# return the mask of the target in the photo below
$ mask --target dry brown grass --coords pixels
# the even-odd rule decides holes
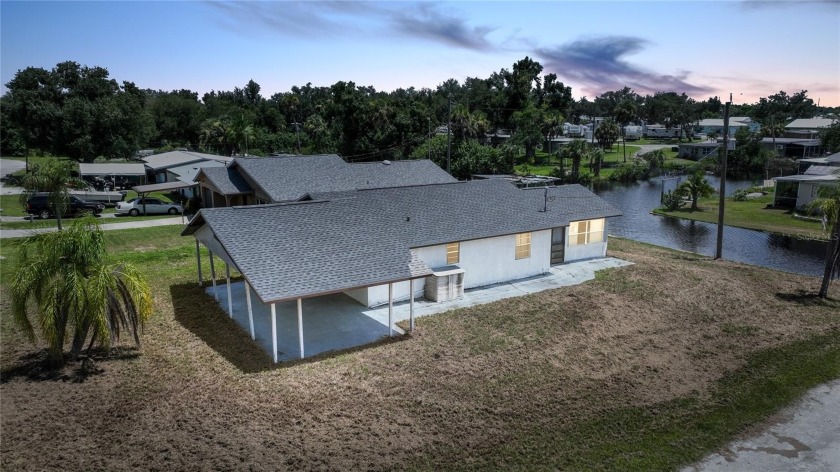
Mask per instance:
[[[149,269],[150,277],[162,277],[156,296],[157,315],[147,327],[139,357],[128,349],[121,358],[99,361],[105,372],[76,383],[72,372],[63,380],[32,380],[27,374],[27,358],[35,348],[20,341],[4,315],[1,398],[3,468],[38,470],[308,469],[325,470],[399,468],[407,464],[439,469],[475,465],[492,468],[494,453],[524,432],[561,430],[614,408],[653,404],[690,395],[704,396],[724,374],[743,365],[750,353],[840,329],[837,303],[819,303],[808,295],[817,288],[818,280],[612,239],[610,255],[635,262],[633,266],[602,272],[594,282],[421,319],[413,336],[350,352],[278,367],[206,297],[189,282],[193,271],[185,262],[182,275],[170,279],[163,268]]]

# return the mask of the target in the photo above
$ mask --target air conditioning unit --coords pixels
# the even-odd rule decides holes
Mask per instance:
[[[464,292],[464,277],[465,271],[457,266],[447,266],[436,269],[433,269],[433,274],[425,278],[425,299],[437,302],[452,300],[463,296]]]

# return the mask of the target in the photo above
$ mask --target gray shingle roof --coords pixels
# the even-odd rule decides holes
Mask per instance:
[[[231,167],[240,169],[251,181],[255,183],[275,202],[294,201],[308,194],[322,194],[349,190],[446,183],[457,181],[429,160],[394,161],[387,165],[381,162],[348,164],[338,155],[306,156],[257,158],[237,158]]]
[[[205,176],[208,181],[220,191],[222,195],[233,195],[249,193],[253,191],[251,187],[237,171],[228,167],[222,168],[205,168],[200,172]]]
[[[203,209],[181,234],[190,235],[207,223],[264,303],[345,290],[427,275],[430,269],[411,256],[411,248],[532,231],[568,225],[570,221],[621,215],[619,211],[580,185],[549,188],[548,211],[543,211],[545,191],[541,189],[519,189],[504,180],[489,180],[409,187],[366,190],[343,194],[328,201],[209,209]]]

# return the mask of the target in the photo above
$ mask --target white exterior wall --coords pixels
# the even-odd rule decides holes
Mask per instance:
[[[799,184],[796,205],[797,208],[802,207],[808,204],[819,197],[819,188],[822,186],[835,186],[840,185],[840,183],[834,182],[800,182]]]
[[[532,231],[531,248],[531,257],[515,260],[515,235],[511,235],[460,242],[460,262],[455,264],[465,270],[463,288],[467,289],[534,276],[548,272],[550,263],[551,230]],[[377,306],[388,302],[388,284],[345,292],[350,296],[366,306]],[[446,244],[414,249],[420,259],[433,269],[446,266]],[[409,281],[394,284],[394,300],[406,300],[409,296]],[[414,283],[415,297],[423,297],[425,279],[416,279]]]
[[[569,246],[569,227],[565,227],[565,239],[566,243],[565,250],[564,262],[569,262],[587,259],[606,257],[608,241],[608,232],[609,220],[605,218],[604,229],[604,241],[599,243],[594,243],[585,245]]]

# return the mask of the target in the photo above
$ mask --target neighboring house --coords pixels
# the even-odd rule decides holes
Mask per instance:
[[[204,208],[272,203],[295,201],[307,198],[309,194],[340,192],[364,189],[447,183],[457,181],[430,160],[417,160],[347,163],[339,155],[333,155],[251,158],[236,158],[226,167],[201,168],[196,177]]]
[[[716,118],[700,120],[695,127],[695,132],[707,134],[715,133],[719,136],[723,136],[724,124],[724,120]],[[759,123],[754,121],[749,117],[730,117],[729,122],[729,135],[734,136],[737,131],[742,128],[746,128],[751,132],[757,132],[760,128]]]
[[[425,284],[454,284],[467,289],[545,274],[553,264],[606,256],[607,247],[607,218],[621,215],[618,210],[579,184],[540,189],[519,189],[500,178],[429,185],[374,189],[328,194],[311,194],[313,200],[282,204],[202,209],[183,231],[242,274],[260,302],[274,308],[275,303],[298,300],[298,318],[302,319],[300,300],[343,292],[365,306],[375,306],[425,294]]]
[[[775,178],[775,191],[774,206],[801,208],[817,198],[820,186],[833,185],[840,185],[840,167],[818,166],[811,166],[802,174]]]
[[[685,159],[700,160],[709,156],[715,156],[722,147],[723,139],[721,138],[716,139],[718,140],[689,143],[680,143],[679,145],[678,156]],[[736,139],[729,139],[727,145],[729,151],[736,149]]]
[[[166,169],[166,178],[165,182],[180,182],[191,186],[176,190],[187,198],[191,198],[197,194],[196,190],[195,177],[202,168],[223,167],[227,165],[222,162],[206,160],[176,167],[171,167]]]
[[[764,137],[762,140],[762,145],[765,149],[774,150],[774,143],[777,154],[798,159],[802,159],[813,156],[818,156],[823,152],[820,139],[800,138],[792,138],[776,137],[775,140],[771,137]]]
[[[807,119],[797,119],[785,126],[785,137],[794,138],[815,138],[821,129],[826,128],[837,122],[837,118],[811,118]]]
[[[796,162],[799,164],[799,173],[803,174],[812,166],[817,166],[840,167],[840,152],[828,156],[817,158],[801,159]]]
[[[199,164],[205,162],[214,162],[227,163],[234,159],[230,157],[187,151],[178,150],[145,157],[141,159],[145,164],[149,177],[149,181],[157,183],[173,182],[178,179],[169,180],[167,169],[184,166],[190,164]]]

